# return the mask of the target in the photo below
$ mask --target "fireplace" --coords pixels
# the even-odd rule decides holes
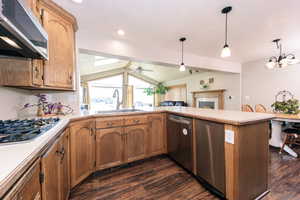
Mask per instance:
[[[193,107],[204,108],[213,109],[217,110],[220,109],[224,109],[224,92],[227,90],[223,89],[219,89],[221,90],[210,90],[196,91],[192,92],[193,98]]]
[[[217,110],[219,105],[218,98],[197,98],[197,107],[199,108],[214,109],[216,110],[216,108]]]

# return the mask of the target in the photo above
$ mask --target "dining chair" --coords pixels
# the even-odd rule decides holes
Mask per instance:
[[[284,130],[283,129],[284,139],[283,144],[279,152],[281,154],[286,144],[287,145],[300,145],[300,130],[296,128],[288,128]]]
[[[264,113],[268,112],[267,111],[267,109],[265,108],[266,107],[261,104],[257,104],[256,106],[255,104],[255,112]]]
[[[244,104],[243,106],[242,104],[242,111],[245,112],[254,112],[253,108],[249,105],[248,104]]]

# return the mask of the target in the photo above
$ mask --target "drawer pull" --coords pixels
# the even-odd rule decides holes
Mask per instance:
[[[139,120],[134,120],[134,123],[139,123],[141,121]]]
[[[113,122],[107,122],[107,126],[110,127],[112,127],[113,126]]]

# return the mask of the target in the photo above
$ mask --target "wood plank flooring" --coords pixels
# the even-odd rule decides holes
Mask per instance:
[[[172,161],[165,157],[157,157],[129,168],[118,169],[111,172],[97,173],[89,177],[80,185],[74,188],[71,194],[70,200],[140,200],[155,200],[159,199],[164,200],[198,200],[202,199],[213,200],[217,200],[217,198],[205,189],[189,174],[179,167]]]
[[[73,189],[70,196],[70,200],[155,200],[159,199],[164,200],[215,200],[219,199],[201,186],[191,175],[187,173],[166,157],[157,157],[134,165],[128,168],[122,168],[98,172],[89,177],[82,183]],[[270,172],[269,179],[270,193],[262,200],[300,200],[300,159],[296,159],[286,154],[278,155],[278,149],[270,148]],[[296,150],[300,153],[300,149]]]

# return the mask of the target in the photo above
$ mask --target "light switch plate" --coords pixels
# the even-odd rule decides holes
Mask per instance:
[[[225,130],[225,142],[230,144],[234,144],[234,131],[232,130]]]

